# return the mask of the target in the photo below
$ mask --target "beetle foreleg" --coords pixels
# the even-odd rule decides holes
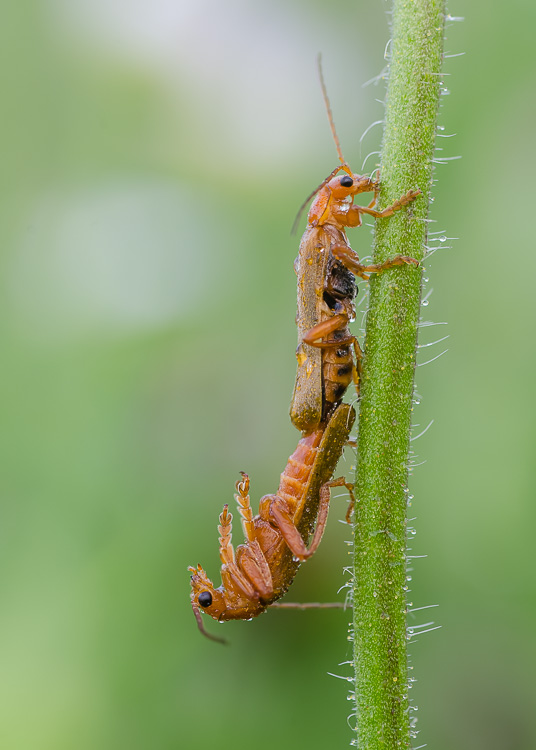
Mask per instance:
[[[410,203],[421,194],[421,189],[410,190],[392,204],[381,211],[373,210],[374,201],[369,207],[357,207],[361,213],[365,213],[376,218],[386,218],[392,216],[394,213]]]

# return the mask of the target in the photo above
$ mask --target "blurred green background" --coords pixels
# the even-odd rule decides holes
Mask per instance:
[[[272,491],[298,436],[286,415],[295,373],[295,278],[292,267],[299,239],[288,234],[298,206],[336,163],[314,64],[320,50],[343,151],[355,170],[372,171],[381,128],[359,137],[382,114],[383,82],[362,87],[384,68],[388,6],[378,2],[275,2],[155,0],[5,0],[0,30],[3,149],[0,174],[2,421],[1,745],[10,750],[219,748],[344,747],[349,743],[347,684],[326,673],[348,674],[347,613],[271,613],[251,623],[207,624],[232,642],[225,649],[200,637],[190,607],[187,565],[199,562],[217,579],[217,517],[242,469],[252,476],[254,501]],[[535,116],[533,38],[536,7],[526,0],[502,6],[474,0],[468,10],[452,2],[450,12],[467,18],[447,28],[446,52],[467,54],[449,60],[440,120],[442,156],[464,158],[438,165],[432,231],[460,240],[443,243],[426,265],[430,298],[422,318],[445,325],[422,329],[422,345],[450,333],[450,340],[421,350],[423,364],[448,347],[449,353],[417,372],[416,434],[435,423],[414,445],[420,465],[411,481],[418,534],[411,544],[416,555],[410,599],[416,607],[437,603],[440,609],[415,614],[415,624],[434,619],[443,629],[423,635],[412,649],[420,743],[437,749],[522,750],[536,747],[534,708],[535,637],[534,516],[534,368],[533,136]],[[346,500],[334,500],[326,538],[317,556],[297,575],[292,600],[332,601],[345,579],[349,533],[342,523]],[[370,254],[370,232],[366,227],[350,240],[361,256]],[[351,473],[351,454],[340,472]]]

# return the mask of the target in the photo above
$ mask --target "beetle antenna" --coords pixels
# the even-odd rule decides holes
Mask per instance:
[[[202,634],[209,639],[222,644],[227,644],[226,640],[213,635],[208,632],[204,627],[199,609],[193,601],[192,603],[192,607],[197,623],[199,629]]]
[[[338,136],[336,131],[331,108],[323,75],[321,53],[319,53],[317,60],[320,82],[325,105],[332,134],[335,142],[336,148],[341,165],[332,171],[328,177],[305,199],[298,212],[294,221],[291,231],[291,235],[295,234],[301,215],[308,204],[327,183],[342,169],[352,176],[352,172],[349,166],[344,159]]]
[[[342,165],[346,165],[342,152],[339,139],[336,131],[329,99],[325,83],[323,74],[321,53],[320,52],[317,59],[319,76],[325,105],[331,130],[335,143],[339,159]]]

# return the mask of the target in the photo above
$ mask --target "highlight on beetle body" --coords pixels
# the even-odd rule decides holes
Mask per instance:
[[[246,541],[234,550],[232,543],[232,516],[226,505],[222,511],[218,528],[222,585],[216,588],[201,566],[191,567],[191,604],[200,630],[208,637],[217,641],[223,641],[205,630],[200,613],[206,613],[219,622],[235,619],[250,619],[262,613],[288,590],[301,563],[313,555],[321,541],[327,519],[331,486],[346,486],[352,498],[347,517],[353,506],[352,486],[342,478],[331,479],[355,421],[355,411],[349,404],[341,404],[334,412],[327,423],[301,439],[282,473],[277,494],[264,496],[259,503],[259,514],[253,517],[249,495],[249,477],[244,473],[236,486],[236,498]]]

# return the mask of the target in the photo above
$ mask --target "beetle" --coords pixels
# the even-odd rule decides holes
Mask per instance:
[[[335,168],[314,192],[306,200],[300,209],[297,220],[308,201],[314,198],[308,214],[308,223],[300,243],[298,256],[294,265],[297,276],[297,307],[298,347],[296,352],[298,367],[290,410],[291,422],[305,434],[317,428],[339,402],[352,379],[359,394],[360,364],[363,354],[357,338],[351,334],[347,324],[355,319],[354,299],[357,293],[354,276],[368,280],[371,273],[377,273],[405,264],[419,266],[418,260],[400,255],[377,264],[362,264],[350,246],[345,231],[347,227],[360,227],[363,213],[378,218],[388,218],[421,195],[421,190],[410,190],[392,204],[381,211],[375,210],[379,189],[379,180],[352,172],[343,157],[335,127],[319,61],[320,80],[331,129],[341,164]],[[368,206],[353,205],[354,196],[364,192],[373,192],[374,196]]]
[[[300,439],[281,476],[277,493],[260,498],[258,515],[253,516],[249,494],[249,476],[244,473],[236,485],[236,498],[246,541],[234,550],[232,543],[232,516],[226,504],[219,518],[219,550],[221,562],[221,586],[216,588],[201,566],[188,568],[191,574],[191,605],[200,630],[212,640],[222,641],[205,630],[201,616],[202,612],[221,622],[236,619],[250,619],[264,612],[288,590],[301,563],[313,555],[321,541],[327,520],[331,487],[346,486],[352,498],[347,515],[347,521],[353,505],[352,486],[342,477],[331,480],[355,420],[355,410],[349,404],[341,404],[334,412],[327,423]]]

